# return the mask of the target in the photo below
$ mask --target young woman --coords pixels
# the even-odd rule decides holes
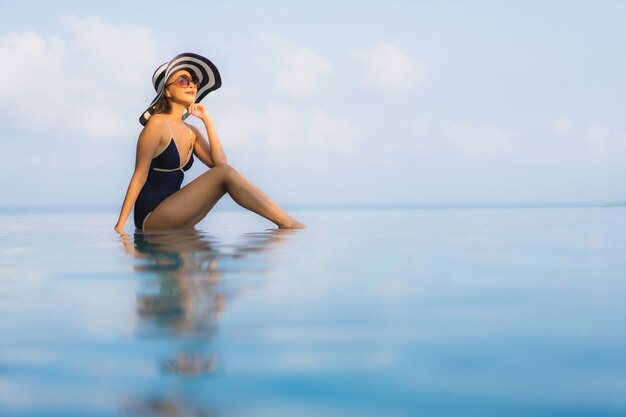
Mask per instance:
[[[264,217],[283,229],[304,228],[303,224],[299,223],[269,197],[229,165],[209,113],[200,102],[207,94],[221,86],[221,79],[216,67],[208,59],[196,54],[185,53],[158,67],[153,76],[153,83],[158,95],[140,118],[140,123],[145,126],[138,138],[135,167],[115,229],[121,233],[134,205],[134,220],[136,228],[142,230],[157,230],[191,228],[201,221],[224,194],[228,193],[239,205]],[[181,189],[184,174],[192,165],[194,155],[210,169]],[[190,115],[196,116],[205,126],[206,136],[196,127],[186,124],[183,120]]]

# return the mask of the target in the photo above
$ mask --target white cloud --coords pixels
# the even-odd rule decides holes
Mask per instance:
[[[306,96],[312,93],[324,83],[324,79],[332,72],[332,64],[326,59],[310,49],[293,45],[281,37],[266,32],[257,36],[257,41],[260,46],[261,61],[270,69],[274,77],[275,88],[282,93],[293,96]]]
[[[225,143],[231,144],[238,148],[242,148],[259,150],[265,148],[274,150],[292,147],[297,138],[295,134],[298,128],[297,124],[299,117],[298,112],[293,108],[277,102],[269,102],[262,108],[252,109],[244,106],[243,102],[233,103],[231,108],[220,110],[219,125],[220,136],[224,138]]]
[[[612,132],[606,127],[599,124],[590,124],[587,128],[583,135],[583,141],[587,148],[594,157],[601,157],[611,155],[620,158],[623,162],[626,157],[626,133],[616,133]]]
[[[318,109],[313,115],[311,122],[311,126],[306,128],[308,135],[306,135],[307,143],[312,149],[331,154],[348,154],[355,149],[358,143],[361,143],[366,134],[365,129],[351,121],[348,117],[340,115],[332,115],[323,109]]]
[[[0,38],[0,77],[6,82],[0,83],[0,98],[18,98],[28,100],[42,90],[50,88],[50,83],[53,79],[52,74],[59,74],[65,66],[65,42],[60,38],[53,36],[46,38],[35,32],[29,31],[21,34],[15,33],[8,33]]]
[[[553,121],[551,125],[551,129],[554,134],[558,136],[566,136],[571,133],[572,129],[570,120],[566,117],[560,117]]]
[[[509,155],[518,150],[520,134],[513,130],[501,128],[491,124],[480,126],[474,126],[467,123],[461,123],[442,129],[442,138],[444,141],[444,146],[451,152],[459,154],[469,158],[488,158]]]
[[[565,158],[581,161],[593,159],[597,161],[602,159],[607,162],[614,160],[622,160],[626,159],[626,133],[613,131],[607,126],[597,123],[588,124],[585,128],[573,128],[570,118],[564,116],[555,120],[551,123],[550,130],[552,137],[547,137],[544,144],[546,151],[556,158],[560,159]]]
[[[468,123],[455,123],[445,126],[434,126],[425,115],[419,115],[410,122],[407,129],[412,142],[407,148],[416,155],[423,158],[438,158],[482,162],[508,161],[513,164],[522,161],[534,163],[564,164],[563,160],[575,165],[584,163],[604,161],[608,164],[626,158],[626,133],[615,132],[600,124],[591,124],[584,129],[573,129],[568,118],[563,117],[551,122],[549,130],[541,129],[534,133],[532,128],[525,130],[519,130],[490,123],[479,125]]]
[[[298,128],[298,124],[299,115],[293,108],[279,103],[269,103],[264,111],[258,115],[258,124],[257,128],[264,139],[263,143],[265,148],[275,150],[293,148],[297,143],[298,138],[296,134]]]
[[[136,129],[136,118],[153,97],[147,97],[150,76],[158,62],[155,58],[156,42],[150,30],[131,26],[114,26],[97,18],[66,15],[61,18],[61,34],[43,34],[31,31],[20,33],[10,33],[0,36],[0,79],[16,81],[0,85],[0,102],[5,110],[6,121],[14,131],[42,131],[80,138],[112,138],[126,136]]]
[[[354,74],[360,74],[361,80],[365,85],[376,90],[386,92],[392,91],[394,92],[410,90],[422,80],[425,75],[425,71],[424,67],[416,64],[403,49],[395,45],[388,43],[378,43],[368,49],[353,50],[349,53],[355,66]]]
[[[259,64],[255,70],[255,81],[250,83],[248,71],[238,80],[231,80],[227,96],[223,97],[216,112],[218,129],[225,143],[240,149],[259,151],[302,151],[299,157],[305,159],[311,154],[349,153],[365,137],[365,130],[345,114],[331,109],[337,93],[332,95],[333,102],[328,102],[329,95],[316,93],[323,91],[327,92],[335,80],[334,66],[326,59],[312,50],[294,44],[274,34],[266,33],[256,34],[252,44]],[[269,83],[258,82],[259,79],[270,79]]]
[[[220,111],[218,128],[224,143],[240,149],[273,151],[300,150],[308,153],[313,152],[325,154],[346,154],[353,150],[362,140],[366,134],[365,129],[358,125],[345,115],[332,114],[322,108],[318,108],[313,111],[299,111],[295,108],[279,102],[269,102],[264,106],[253,110],[247,107],[226,109]]]
[[[68,52],[76,54],[72,57],[81,64],[74,70],[84,71],[100,77],[105,84],[131,86],[135,83],[145,83],[149,80],[155,68],[162,63],[156,60],[157,41],[151,29],[134,26],[115,26],[96,17],[79,17],[74,15],[66,14],[61,19],[64,27],[69,33],[69,41],[72,47]],[[143,71],[144,67],[148,72]]]

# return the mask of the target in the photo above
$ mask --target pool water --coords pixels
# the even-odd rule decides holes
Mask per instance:
[[[116,213],[101,212],[0,214],[0,416],[372,416],[617,416],[626,414],[626,208],[581,207],[527,207],[382,210],[303,210],[292,213],[309,227],[300,231],[277,231],[265,220],[245,211],[213,212],[193,231],[119,235],[113,231]]]

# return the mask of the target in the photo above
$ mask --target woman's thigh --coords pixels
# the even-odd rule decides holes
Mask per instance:
[[[224,183],[226,176],[233,169],[226,165],[219,165],[204,173],[181,189],[165,199],[155,208],[145,222],[144,228],[148,230],[167,229],[190,228],[203,219],[206,215],[226,192]]]

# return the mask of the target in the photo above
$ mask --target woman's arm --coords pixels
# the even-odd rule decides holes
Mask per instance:
[[[216,132],[210,115],[203,104],[196,104],[189,107],[191,114],[199,118],[205,125],[208,140],[203,136],[199,129],[192,127],[196,138],[194,147],[194,151],[200,160],[210,168],[216,165],[222,164],[226,164],[227,160],[219,138]]]
[[[115,229],[118,233],[122,231],[138,196],[146,181],[152,159],[156,152],[159,145],[163,139],[162,137],[164,128],[163,123],[165,122],[159,117],[151,117],[139,136],[137,145],[136,156],[135,169],[129,184]]]

